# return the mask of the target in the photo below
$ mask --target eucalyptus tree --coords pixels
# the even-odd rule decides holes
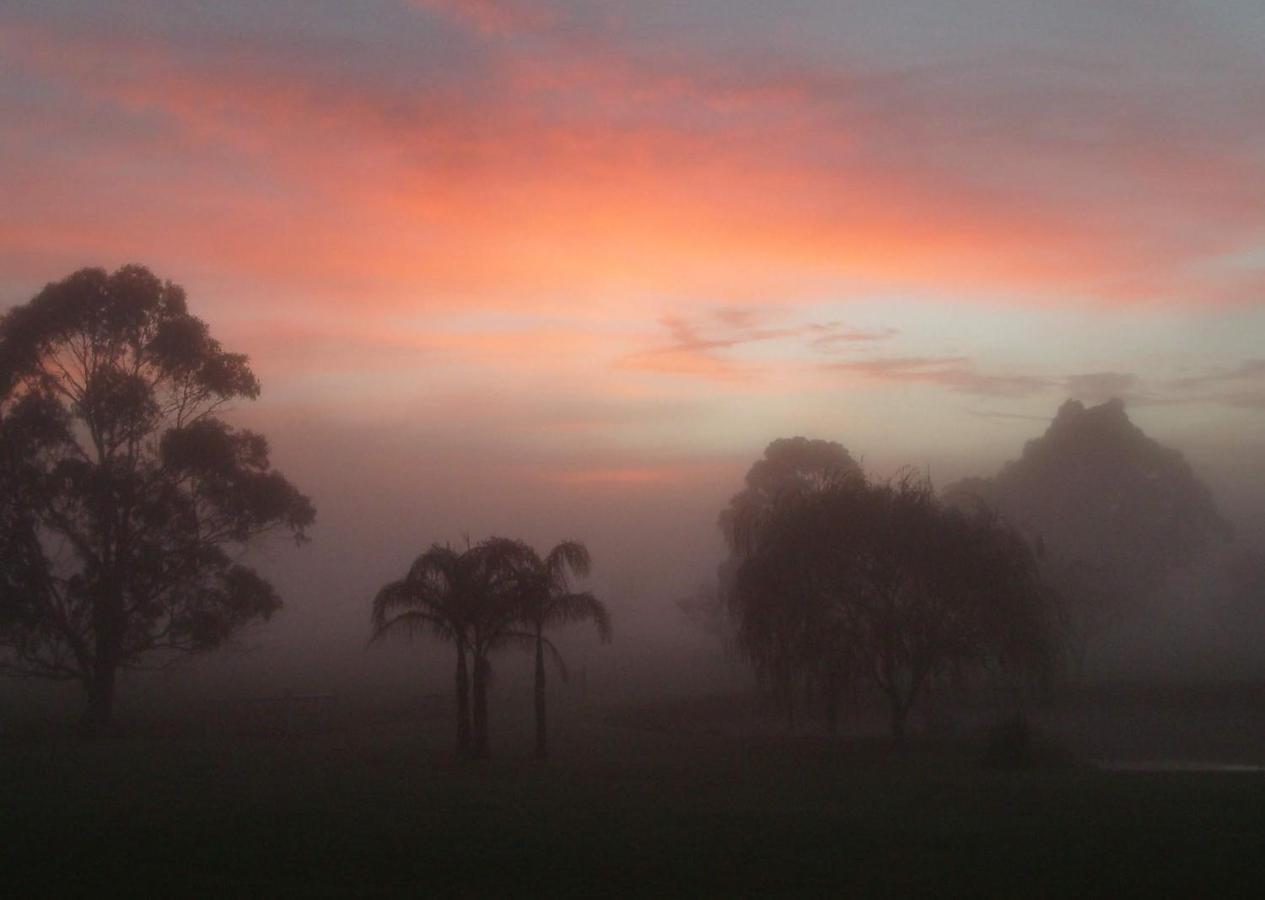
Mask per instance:
[[[1156,442],[1130,421],[1123,401],[1114,399],[1090,408],[1075,400],[1065,401],[1043,435],[1027,442],[1018,458],[1004,465],[993,478],[964,480],[945,492],[955,502],[985,501],[1044,548],[1041,561],[1046,579],[1058,586],[1063,597],[1070,649],[1078,670],[1098,640],[1154,607],[1173,576],[1211,550],[1225,546],[1232,530],[1220,513],[1212,494],[1180,452]]]
[[[546,684],[545,650],[549,649],[556,658],[561,659],[544,635],[544,630],[551,626],[589,621],[593,622],[603,643],[611,640],[610,615],[604,604],[591,593],[572,591],[572,577],[587,578],[591,569],[591,557],[584,544],[573,541],[563,541],[551,549],[543,558],[530,546],[520,542],[512,549],[515,585],[519,614],[532,640],[535,656],[534,702],[536,737],[535,750],[537,757],[547,757]]]
[[[261,388],[244,355],[225,352],[204,323],[188,312],[184,290],[135,265],[108,274],[100,269],[79,270],[0,318],[0,672],[81,682],[86,698],[83,728],[93,734],[111,723],[118,670],[168,664],[179,655],[219,647],[251,622],[270,617],[282,604],[271,584],[239,560],[243,550],[270,532],[287,532],[301,542],[316,516],[311,501],[270,466],[268,442],[261,435],[228,425],[219,415],[234,401],[255,399]]]

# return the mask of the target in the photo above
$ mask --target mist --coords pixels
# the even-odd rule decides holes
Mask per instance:
[[[1265,765],[1265,153],[1263,21],[1256,3],[826,3],[421,0],[89,3],[13,0],[0,20],[0,811],[0,855],[19,893],[574,895],[1217,895],[1259,885]]]

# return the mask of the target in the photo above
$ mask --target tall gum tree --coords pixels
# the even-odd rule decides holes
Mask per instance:
[[[1063,597],[1066,629],[1077,674],[1082,674],[1089,652],[1116,628],[1154,613],[1169,579],[1208,551],[1223,546],[1232,534],[1211,493],[1179,451],[1157,443],[1129,420],[1123,401],[1116,399],[1089,408],[1074,399],[1063,403],[1044,435],[1027,442],[1021,455],[989,479],[968,479],[946,489],[946,499],[959,506],[984,501],[1041,547],[1044,575]]]
[[[84,730],[95,734],[111,724],[118,670],[164,665],[181,655],[219,647],[250,623],[268,618],[282,605],[273,585],[240,561],[245,548],[272,532],[286,532],[301,542],[316,517],[312,502],[270,466],[268,444],[262,435],[229,426],[218,414],[234,401],[256,399],[261,388],[244,355],[225,352],[202,321],[188,312],[184,290],[135,265],[108,272],[86,268],[42,289],[32,300],[0,316],[0,667],[7,674],[79,681],[85,690]]]

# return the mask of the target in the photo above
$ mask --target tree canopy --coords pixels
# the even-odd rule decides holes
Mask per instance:
[[[610,618],[605,606],[590,593],[571,591],[571,575],[586,576],[591,565],[587,549],[579,542],[563,541],[543,557],[523,541],[493,536],[460,550],[435,544],[418,556],[404,577],[385,585],[373,599],[371,618],[375,639],[393,633],[426,633],[453,644],[456,654],[455,684],[458,754],[476,759],[489,755],[487,704],[492,652],[512,644],[534,649],[536,658],[535,704],[538,755],[545,756],[545,657],[549,657],[566,677],[561,655],[544,633],[544,628],[569,622],[592,620],[604,642],[610,640]]]
[[[1057,585],[1066,602],[1074,648],[1082,655],[1087,643],[1146,602],[1168,575],[1194,558],[1201,551],[1229,535],[1230,530],[1209,492],[1179,451],[1162,446],[1131,422],[1120,399],[1089,407],[1071,399],[1062,406],[1044,435],[1027,443],[1020,458],[1008,464],[992,479],[969,479],[947,489],[946,496],[953,502],[986,502],[1041,546],[1046,577]]]
[[[264,436],[231,426],[217,415],[235,400],[252,400],[261,390],[245,356],[224,351],[205,323],[188,312],[184,290],[135,265],[108,274],[102,269],[81,269],[0,317],[0,647],[0,670],[14,674],[79,680],[89,700],[84,724],[99,728],[111,718],[116,670],[161,663],[178,654],[219,647],[251,621],[270,617],[281,603],[270,582],[239,560],[242,549],[278,529],[302,541],[316,514],[311,502],[271,466]]]
[[[968,510],[941,504],[928,482],[909,473],[889,482],[873,482],[856,472],[784,492],[762,513],[737,522],[731,544],[741,560],[727,601],[740,648],[792,717],[798,697],[815,696],[824,701],[832,727],[840,690],[850,682],[874,686],[888,701],[894,737],[901,738],[908,713],[931,683],[993,666],[1034,672],[1053,659],[1054,641],[1045,594],[1037,578],[1034,556],[1023,538],[983,506]]]
[[[860,467],[840,443],[798,436],[773,440],[766,448],[761,458],[752,464],[745,478],[744,488],[732,497],[727,506],[719,515],[719,524],[728,541],[733,541],[734,531],[740,519],[759,515],[770,507],[784,492],[815,488],[844,477],[860,473]]]

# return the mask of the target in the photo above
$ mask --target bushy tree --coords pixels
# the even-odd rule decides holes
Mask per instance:
[[[888,701],[893,737],[903,739],[907,715],[931,683],[993,666],[1029,670],[1048,660],[1053,649],[1046,596],[1037,578],[1034,555],[1021,536],[1001,523],[985,506],[966,511],[942,505],[926,480],[910,475],[877,484],[855,473],[785,493],[760,515],[736,522],[733,545],[741,558],[729,611],[737,625],[740,646],[792,716],[796,696],[817,695],[824,701],[832,729],[841,688],[851,680],[875,687]]]
[[[1112,400],[1091,408],[1071,399],[1062,406],[1044,435],[1027,443],[1020,458],[1008,464],[992,479],[969,479],[946,490],[950,502],[972,504],[983,500],[1042,547],[1044,575],[1064,599],[1069,640],[1075,660],[1082,660],[1088,648],[1100,636],[1146,607],[1173,573],[1231,534],[1210,493],[1179,452],[1155,442],[1130,421],[1121,400]]]
[[[267,441],[255,432],[233,428],[216,415],[234,400],[255,399],[260,389],[244,355],[225,352],[202,321],[188,313],[184,291],[137,265],[108,274],[100,269],[80,270],[0,317],[0,670],[13,674],[80,681],[86,693],[85,729],[97,732],[111,721],[117,672],[220,646],[248,623],[269,617],[281,604],[267,580],[239,561],[243,549],[274,530],[303,539],[316,514],[310,501],[270,466]]]
[[[727,541],[732,545],[742,521],[757,518],[774,505],[783,494],[810,491],[861,473],[860,467],[840,443],[798,436],[774,440],[766,448],[761,458],[752,464],[745,477],[743,489],[733,496],[718,518],[718,523]]]
[[[733,495],[718,517],[718,526],[732,552],[717,567],[715,580],[698,586],[692,595],[679,599],[677,607],[689,623],[722,640],[727,646],[734,639],[733,624],[727,617],[728,600],[734,588],[740,557],[734,549],[738,530],[744,525],[761,517],[785,494],[811,490],[841,479],[860,474],[860,468],[845,448],[836,442],[798,437],[773,440],[747,472],[742,490]]]

